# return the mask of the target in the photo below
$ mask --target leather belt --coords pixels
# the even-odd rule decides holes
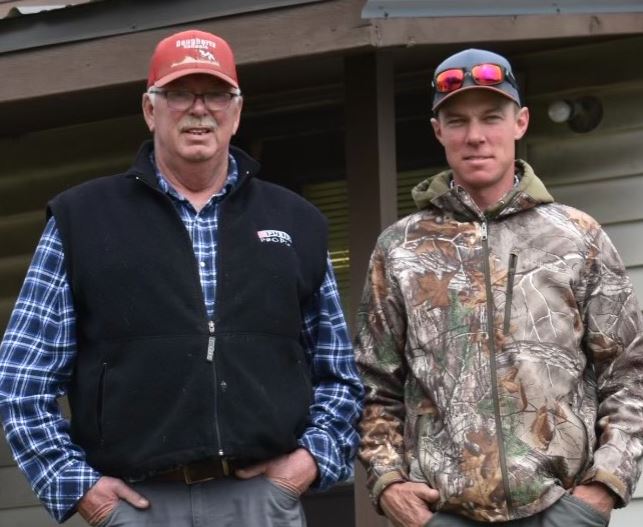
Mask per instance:
[[[216,457],[214,458],[207,458],[184,465],[180,466],[175,469],[159,473],[146,478],[146,481],[167,481],[165,482],[175,481],[182,482],[188,485],[200,483],[212,480],[222,479],[232,475],[238,464],[233,462],[231,459],[223,457]]]

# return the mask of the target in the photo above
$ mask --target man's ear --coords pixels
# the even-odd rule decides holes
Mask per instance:
[[[441,125],[438,117],[432,117],[430,120],[436,139],[443,145]]]
[[[521,139],[525,134],[528,128],[529,120],[530,116],[529,111],[527,107],[523,107],[518,110],[516,117],[516,123],[515,140]]]
[[[233,136],[237,132],[240,122],[241,114],[243,106],[243,98],[241,95],[238,99],[237,103],[238,107],[236,111],[237,112],[233,129]]]
[[[142,97],[142,109],[144,118],[150,132],[154,133],[154,105],[151,99],[151,97],[148,93],[144,93]]]

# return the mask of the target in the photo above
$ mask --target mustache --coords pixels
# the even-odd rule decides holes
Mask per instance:
[[[217,128],[218,124],[215,119],[211,116],[205,116],[200,118],[192,116],[187,116],[180,122],[180,128],[182,132],[187,129],[198,128],[203,128],[213,130]]]

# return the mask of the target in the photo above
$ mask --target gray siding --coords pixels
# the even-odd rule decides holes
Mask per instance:
[[[616,85],[595,86],[591,88],[536,94],[528,101],[532,117],[530,130],[522,148],[528,160],[535,168],[557,200],[588,212],[601,223],[619,251],[633,281],[640,302],[643,306],[643,165],[643,107],[640,102],[643,85],[643,78]],[[547,119],[547,105],[557,98],[571,98],[581,95],[595,95],[603,102],[604,116],[602,123],[594,130],[585,134],[575,134],[564,124],[555,124]],[[643,516],[643,482],[639,482],[633,502],[626,508],[615,512],[610,527],[640,527]],[[565,73],[573,75],[573,71]]]

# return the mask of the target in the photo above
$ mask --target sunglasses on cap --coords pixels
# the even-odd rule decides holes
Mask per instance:
[[[439,93],[449,93],[458,90],[463,87],[466,77],[470,76],[472,80],[476,85],[483,86],[493,86],[501,84],[506,81],[517,89],[517,84],[512,72],[500,65],[491,63],[476,64],[467,71],[465,68],[450,68],[437,73],[434,77],[432,84],[435,91]]]

